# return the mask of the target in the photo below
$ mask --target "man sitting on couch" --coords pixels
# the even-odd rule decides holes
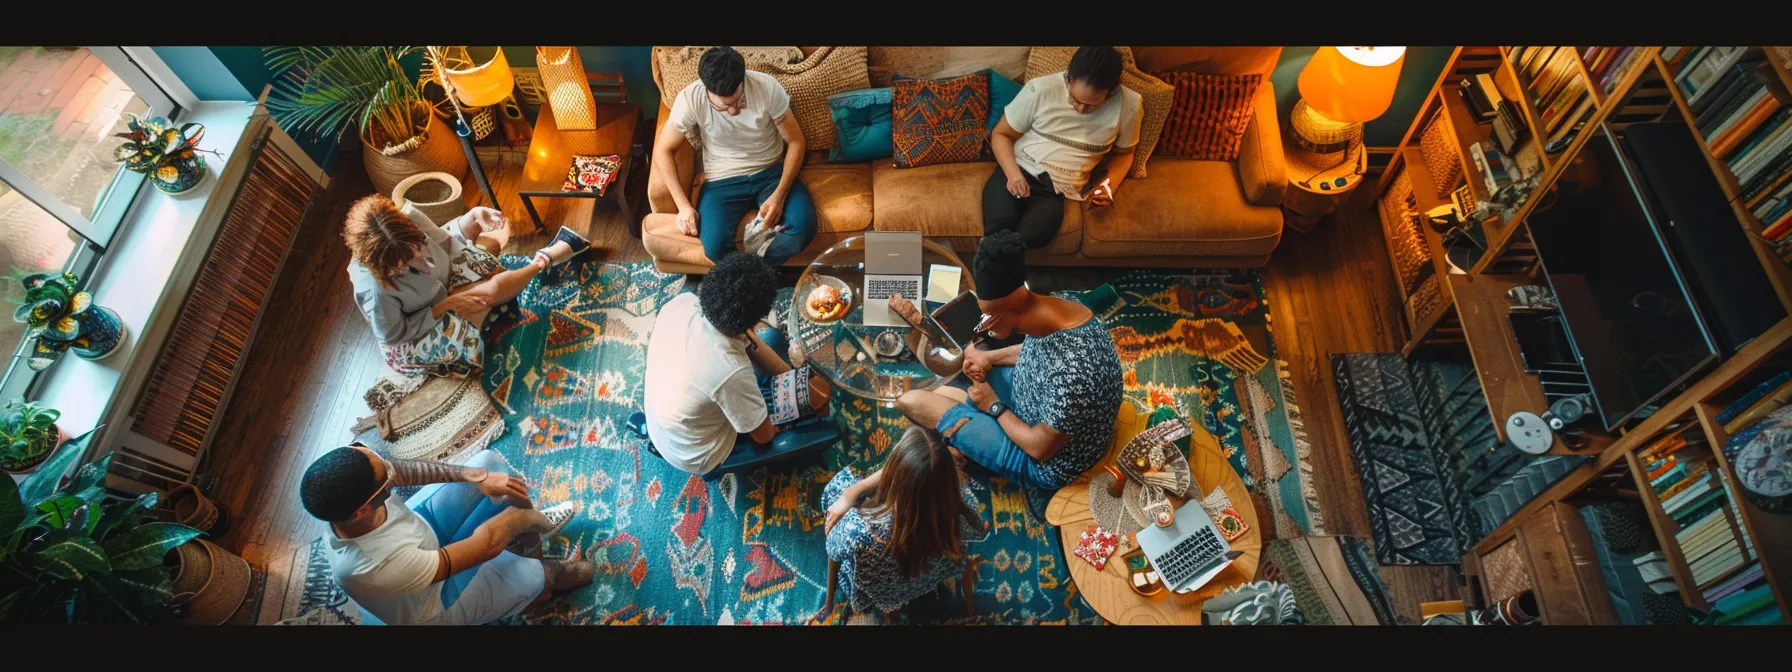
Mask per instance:
[[[683,293],[668,302],[658,314],[647,349],[645,393],[641,420],[653,451],[679,470],[703,475],[823,449],[839,436],[833,421],[807,422],[828,414],[832,387],[806,366],[794,368],[787,361],[788,341],[776,328],[754,328],[771,309],[778,290],[776,272],[763,258],[740,252],[732,252],[713,267],[695,293]]]
[[[1141,95],[1120,85],[1123,63],[1121,53],[1113,47],[1082,47],[1073,54],[1066,71],[1030,79],[1005,110],[990,139],[998,166],[986,184],[982,202],[985,236],[1000,231],[1018,231],[1030,249],[1051,245],[1062,223],[1064,199],[1083,201],[1085,187],[1094,168],[1107,156],[1107,179],[1086,196],[1094,206],[1108,206],[1133,163],[1135,149],[1140,138],[1142,103]]]
[[[678,207],[677,223],[682,234],[700,237],[707,258],[716,263],[734,248],[737,225],[755,207],[768,228],[782,227],[762,254],[772,265],[780,264],[806,247],[816,235],[816,213],[810,194],[798,178],[806,147],[804,136],[791,110],[789,95],[773,76],[747,70],[741,53],[725,45],[705,51],[699,62],[699,78],[677,94],[670,108],[669,120],[656,138],[653,164]],[[693,139],[700,145],[705,182],[694,208],[676,172],[675,153]]]

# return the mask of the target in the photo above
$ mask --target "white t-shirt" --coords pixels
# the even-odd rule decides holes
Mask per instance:
[[[1142,116],[1142,96],[1122,86],[1101,105],[1088,113],[1080,113],[1070,104],[1066,73],[1060,72],[1030,79],[1011,103],[1004,108],[1004,116],[1009,126],[1023,135],[1014,145],[1018,166],[1032,175],[1049,174],[1056,190],[1070,200],[1083,200],[1083,188],[1090,174],[1110,149],[1134,147],[1138,143]]]
[[[438,568],[440,544],[430,526],[398,497],[389,497],[385,504],[387,519],[382,525],[369,533],[352,539],[339,539],[333,531],[327,537],[332,552],[330,556],[331,569],[338,583],[358,605],[388,625],[407,625],[428,623],[442,613],[441,593],[443,583],[433,581]]]
[[[700,141],[705,181],[713,181],[752,174],[782,161],[785,144],[777,129],[777,122],[790,111],[790,98],[780,83],[771,75],[749,70],[745,72],[743,108],[735,116],[714,108],[701,81],[694,81],[678,94],[670,108],[669,124],[690,139],[697,130]]]
[[[768,418],[768,410],[746,351],[746,339],[725,337],[702,316],[697,294],[685,292],[669,302],[659,311],[648,346],[644,411],[649,436],[658,452],[672,465],[689,473],[706,473],[722,463],[731,452],[738,434],[752,432]]]

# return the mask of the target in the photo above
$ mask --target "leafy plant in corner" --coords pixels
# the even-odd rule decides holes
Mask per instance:
[[[399,60],[419,52],[414,46],[272,46],[262,48],[267,67],[280,74],[266,103],[273,119],[289,132],[308,132],[320,137],[339,134],[354,126],[363,129],[365,139],[377,150],[389,152],[399,147],[406,148],[427,129],[428,116],[416,114],[417,106],[425,101]]]
[[[7,405],[0,415],[0,470],[11,472],[20,472],[33,467],[42,462],[56,447],[61,435],[55,423],[60,417],[60,412],[22,399],[16,399]]]
[[[172,571],[164,562],[169,551],[201,535],[199,530],[175,523],[150,521],[145,514],[157,506],[154,492],[126,501],[107,496],[104,484],[111,455],[82,467],[63,485],[63,474],[84,453],[92,431],[68,442],[21,484],[0,477],[0,624],[148,624],[171,619]]]

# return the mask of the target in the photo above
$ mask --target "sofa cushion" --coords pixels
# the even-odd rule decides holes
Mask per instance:
[[[882,231],[917,231],[936,236],[981,236],[983,232],[980,204],[984,185],[996,168],[994,162],[954,163],[904,169],[882,162],[871,165],[871,181],[874,201],[877,205],[875,220],[876,229]]]
[[[1123,65],[1121,85],[1141,95],[1141,117],[1140,138],[1128,177],[1138,178],[1147,177],[1147,164],[1157,145],[1174,99],[1174,87],[1139,70],[1129,47],[1115,47],[1122,53]],[[1066,70],[1077,47],[1035,47],[1030,53],[1025,79]]]
[[[1159,155],[1205,160],[1234,161],[1238,158],[1242,138],[1252,118],[1255,92],[1264,78],[1259,74],[1236,75],[1212,75],[1204,73],[1164,70],[1151,73],[1174,87],[1174,101],[1157,149]]]
[[[1175,255],[1198,256],[1231,255],[1243,256],[1266,255],[1275,248],[1282,230],[1283,218],[1280,208],[1253,205],[1246,201],[1233,163],[1163,157],[1151,180],[1126,183],[1118,192],[1113,207],[1083,209],[1084,238],[1081,251],[1085,256],[1102,258]]]
[[[1017,81],[1025,75],[1030,46],[978,47],[959,46],[947,47],[872,47],[868,48],[868,69],[872,86],[890,86],[892,78],[896,74],[925,79],[952,77],[989,69],[993,69],[1004,76]]]
[[[1003,117],[1005,108],[1016,98],[1022,89],[1022,85],[992,69],[984,70],[989,79],[990,110],[985,126],[991,136]]]
[[[873,219],[873,206],[872,169],[868,163],[844,163],[840,164],[806,164],[798,176],[811,195],[817,210],[817,228],[819,232],[854,232],[868,229]]]
[[[892,81],[892,129],[894,164],[902,169],[945,163],[974,161],[980,158],[987,143],[988,132],[984,123],[989,113],[989,79],[981,72],[945,79],[927,80],[898,75]]]
[[[826,100],[832,94],[869,87],[865,47],[822,47],[806,55],[797,47],[753,49],[754,55],[748,57],[748,49],[740,49],[748,68],[770,74],[782,84],[791,99],[791,106],[809,149],[829,149],[834,143],[834,131]],[[696,78],[696,69],[705,48],[686,47],[682,48],[656,48],[654,63],[664,99],[670,99]]]
[[[1274,70],[1282,50],[1280,46],[1260,47],[1217,47],[1180,46],[1176,47],[1134,47],[1132,51],[1138,67],[1145,71],[1174,70],[1221,75],[1257,74],[1269,79]]]
[[[838,162],[860,162],[892,156],[892,118],[891,114],[892,88],[872,88],[838,93],[829,97],[828,104],[836,134],[836,143],[829,151],[828,160]]]

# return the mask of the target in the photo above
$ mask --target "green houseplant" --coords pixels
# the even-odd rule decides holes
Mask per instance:
[[[56,422],[60,417],[60,412],[37,404],[17,399],[7,405],[0,415],[0,470],[12,474],[28,473],[46,459],[57,448],[63,437]]]
[[[267,66],[279,74],[267,103],[272,118],[290,133],[308,133],[316,137],[338,135],[357,127],[363,147],[363,161],[378,193],[390,194],[400,180],[415,174],[440,171],[464,178],[469,164],[452,132],[435,114],[399,61],[421,52],[417,46],[273,46],[262,49]]]
[[[104,483],[111,456],[83,466],[63,485],[63,474],[81,457],[94,431],[63,444],[35,473],[16,485],[11,478],[0,478],[0,624],[148,624],[173,619],[173,570],[165,563],[169,551],[199,536],[201,531],[183,525],[150,520],[146,513],[155,509],[157,497],[152,492],[127,501],[107,496]]]
[[[14,315],[14,319],[29,326],[25,337],[33,343],[27,364],[33,371],[48,368],[64,351],[73,351],[77,356],[92,360],[103,359],[117,351],[124,341],[126,328],[119,316],[112,310],[94,304],[91,293],[78,290],[79,278],[71,273],[41,273],[12,278],[25,288],[24,297]]]
[[[184,193],[198,185],[206,174],[206,165],[197,145],[204,133],[204,125],[190,122],[177,127],[163,117],[142,118],[132,113],[127,132],[114,135],[127,141],[115,148],[114,158],[131,171],[149,175],[152,183],[157,189],[170,194]]]

